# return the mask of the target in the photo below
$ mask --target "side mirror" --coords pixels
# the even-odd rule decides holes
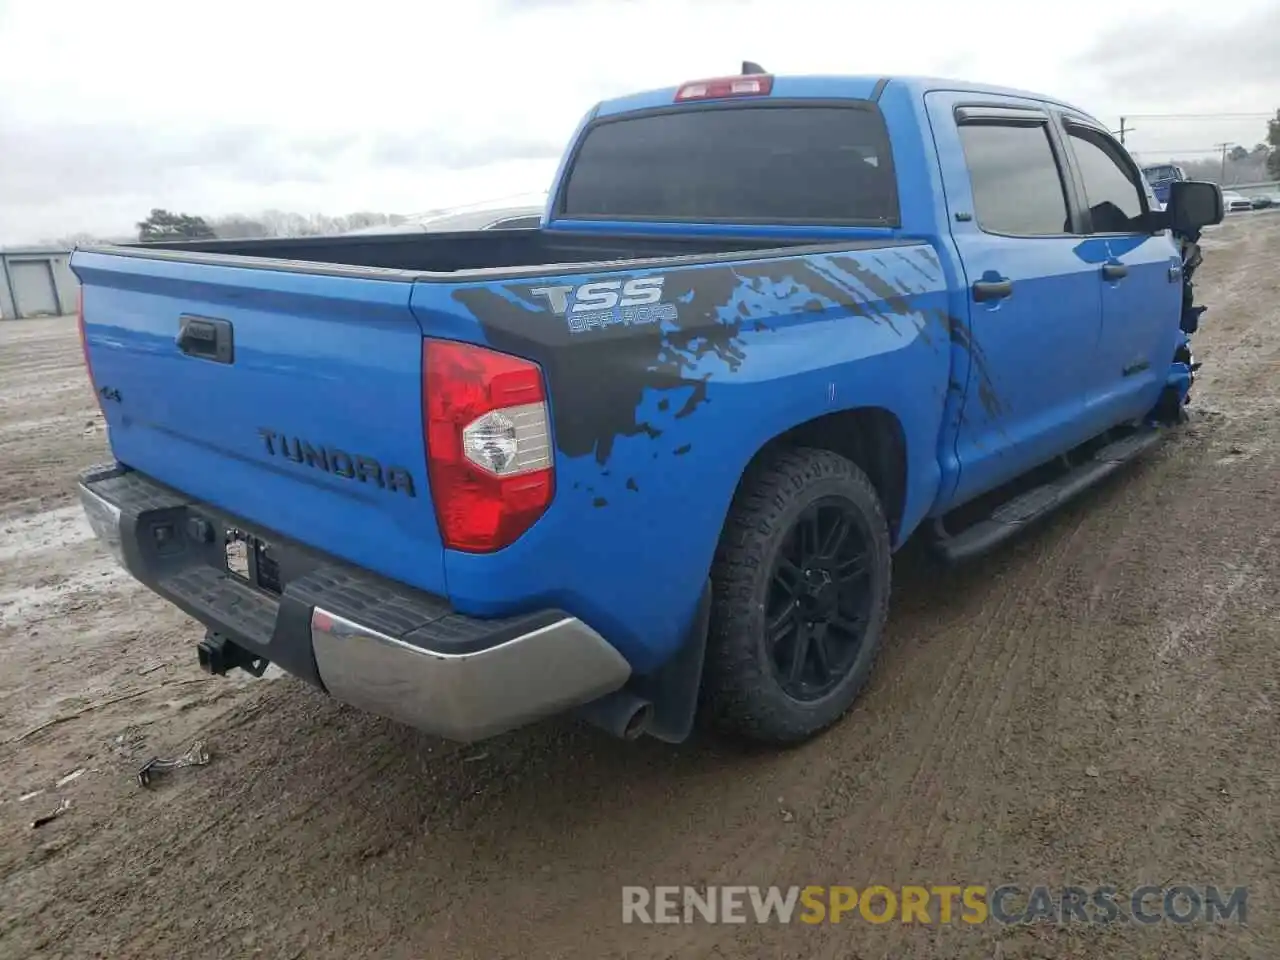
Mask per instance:
[[[1166,208],[1170,227],[1175,233],[1188,233],[1209,225],[1219,224],[1223,219],[1225,211],[1221,188],[1216,183],[1201,181],[1184,180],[1171,182],[1169,198]]]

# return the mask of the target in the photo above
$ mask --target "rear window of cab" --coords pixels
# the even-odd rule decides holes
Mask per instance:
[[[855,101],[821,105],[773,102],[676,107],[606,118],[590,125],[580,140],[558,200],[558,215],[565,218],[716,223],[826,224],[897,227],[899,216],[896,183],[884,119],[874,103]]]

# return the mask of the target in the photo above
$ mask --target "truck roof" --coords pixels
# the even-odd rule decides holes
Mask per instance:
[[[843,75],[773,75],[773,86],[771,96],[795,98],[872,99],[877,88],[891,83],[920,97],[928,91],[942,89],[1003,97],[1033,99],[1053,103],[1094,120],[1088,112],[1061,100],[1021,89],[924,76]],[[595,118],[639,110],[673,105],[678,85],[636,93],[603,101],[594,110]],[[686,82],[706,78],[690,77]]]

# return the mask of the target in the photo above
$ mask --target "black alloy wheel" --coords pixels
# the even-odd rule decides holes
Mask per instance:
[[[864,519],[852,502],[833,495],[807,505],[777,552],[766,611],[765,639],[777,681],[786,694],[800,701],[814,701],[830,693],[850,671],[865,638],[871,614],[870,553]]]
[[[781,450],[753,465],[741,483],[723,531],[712,571],[713,600],[702,687],[703,714],[717,726],[748,739],[771,744],[792,744],[806,740],[835,723],[852,705],[869,677],[886,620],[891,579],[891,542],[889,528],[876,488],[857,464],[831,451],[806,447]]]

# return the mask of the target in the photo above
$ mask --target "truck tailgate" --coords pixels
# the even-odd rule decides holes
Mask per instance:
[[[408,306],[412,285],[392,272],[379,279],[306,270],[264,269],[79,250],[71,265],[82,284],[86,353],[117,461],[188,495],[276,533],[438,595],[444,595],[443,552],[426,478],[422,405],[422,332]]]

